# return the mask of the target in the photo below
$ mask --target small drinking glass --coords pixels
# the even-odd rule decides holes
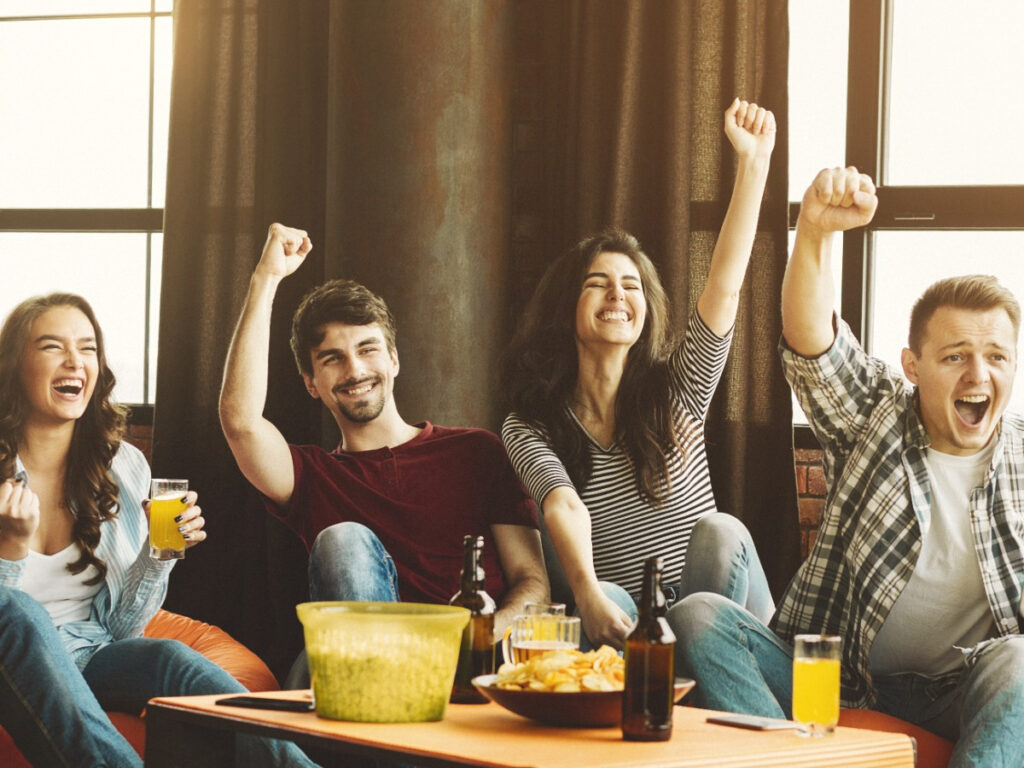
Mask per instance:
[[[152,479],[149,512],[150,526],[150,557],[160,560],[184,559],[186,542],[178,527],[179,523],[175,519],[187,507],[184,500],[188,490],[188,481],[184,479]]]
[[[792,716],[798,725],[797,733],[803,736],[818,737],[832,734],[838,722],[840,705],[840,678],[841,640],[839,636],[821,635],[796,635],[794,647]]]
[[[528,603],[523,606],[525,613],[514,618],[502,641],[502,655],[506,663],[522,663],[545,652],[553,650],[572,650],[580,648],[580,618],[565,616],[565,605],[560,603]]]

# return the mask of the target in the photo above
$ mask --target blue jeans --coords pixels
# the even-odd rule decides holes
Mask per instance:
[[[774,605],[765,574],[749,532],[740,520],[725,513],[711,513],[698,521],[693,530],[678,585],[667,585],[670,606],[685,596],[699,592],[712,592],[722,595],[743,606],[767,623],[774,611]],[[637,604],[640,596],[630,594],[612,582],[599,582],[602,591],[635,621],[638,614]],[[591,650],[594,646],[585,635],[581,639],[581,650]]]
[[[311,601],[359,601],[398,602],[399,598],[396,568],[392,559],[376,535],[364,525],[352,522],[342,522],[324,529],[317,537],[311,550],[308,569]],[[292,689],[311,687],[307,656],[304,649],[295,660],[285,680],[285,688]]]
[[[70,658],[48,613],[37,601],[19,589],[0,586],[0,721],[20,750],[33,765],[110,766],[143,766],[140,757],[111,723],[103,708],[136,714],[142,711],[150,697],[244,692],[244,687],[222,669],[180,642],[169,640],[138,638],[117,641],[97,651],[81,672]],[[237,743],[239,765],[311,765],[303,753],[292,744],[240,736]]]
[[[1024,742],[1019,735],[1024,727],[1024,636],[1012,635],[981,645],[967,656],[961,675],[944,687],[936,679],[914,673],[875,677],[878,710],[913,723],[956,742],[950,767],[994,768],[1024,765]],[[701,593],[687,597],[669,611],[669,622],[677,636],[676,663],[679,673],[696,679],[695,706],[772,717],[791,717],[792,648],[746,610],[720,595]]]

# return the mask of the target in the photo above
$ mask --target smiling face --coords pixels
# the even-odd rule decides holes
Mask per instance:
[[[601,252],[592,261],[584,277],[576,308],[576,335],[578,343],[585,346],[606,344],[632,346],[640,337],[647,314],[647,306],[639,270],[633,260],[624,254],[615,252]]]
[[[307,389],[312,396],[323,401],[341,426],[345,421],[356,424],[364,424],[377,418],[392,401],[394,382],[399,370],[397,352],[388,349],[384,334],[379,325],[354,326],[328,322],[323,328],[323,340],[311,350],[312,375],[303,374]]]
[[[21,382],[29,407],[29,419],[35,421],[64,422],[76,420],[83,415],[92,396],[99,374],[99,353],[95,330],[88,318],[81,310],[70,306],[57,306],[41,314],[33,321],[22,359],[21,370]]]
[[[919,356],[909,349],[903,349],[902,360],[905,374],[919,389],[921,417],[935,450],[956,455],[969,455],[978,452],[988,444],[1009,401],[1017,365],[1016,334],[1009,316],[1004,309],[972,310],[944,306],[937,309],[927,323]]]

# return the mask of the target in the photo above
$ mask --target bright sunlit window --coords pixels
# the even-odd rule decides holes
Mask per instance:
[[[838,307],[868,351],[900,370],[900,351],[905,346],[911,306],[926,286],[943,277],[973,273],[994,274],[1024,302],[1024,153],[1019,151],[1019,126],[1024,123],[1024,68],[1019,65],[1020,36],[1024,28],[1024,5],[1018,0],[992,0],[968,5],[959,0],[790,0],[790,225],[795,226],[799,200],[813,176],[821,167],[852,164],[873,176],[879,188],[880,207],[870,227],[844,237],[836,262],[851,258],[851,268],[842,272],[842,293]],[[1024,413],[1024,386],[1017,384],[1009,408]],[[803,414],[795,407],[794,422],[807,423]]]
[[[0,319],[25,297],[64,290],[83,295],[93,306],[104,332],[110,364],[119,380],[115,395],[120,402],[146,405],[154,403],[157,327],[172,51],[172,0],[0,0],[0,148],[0,269],[8,278],[0,282]]]

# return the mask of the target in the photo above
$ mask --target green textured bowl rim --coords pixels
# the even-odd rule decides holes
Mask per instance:
[[[302,625],[330,622],[337,617],[344,616],[347,621],[385,621],[392,620],[399,622],[414,619],[418,622],[422,621],[443,624],[463,619],[468,620],[469,610],[463,607],[423,603],[405,602],[319,601],[302,603],[296,606],[297,615]]]

